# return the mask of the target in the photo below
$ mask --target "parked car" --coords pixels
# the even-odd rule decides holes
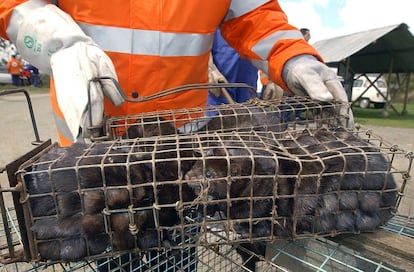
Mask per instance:
[[[0,66],[0,85],[12,84],[12,82],[11,75],[7,72],[7,68],[3,66]]]
[[[383,77],[379,77],[377,81],[374,83],[375,87],[371,85],[370,81],[374,82],[378,75],[370,74],[365,76],[361,75],[358,76],[354,79],[352,91],[352,102],[357,101],[357,102],[361,108],[369,108],[372,103],[375,108],[383,108],[385,104],[388,91],[387,84]]]

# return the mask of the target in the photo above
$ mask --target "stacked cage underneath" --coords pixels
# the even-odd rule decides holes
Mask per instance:
[[[24,215],[24,222],[18,222],[20,228],[14,235],[26,230],[27,240],[22,259],[36,264],[33,268],[62,266],[66,270],[135,271],[287,271],[299,266],[306,271],[368,270],[374,267],[379,271],[399,271],[394,267],[362,256],[330,240],[330,237],[376,231],[401,217],[396,215],[411,168],[412,156],[363,130],[346,128],[347,116],[338,115],[344,105],[314,102],[303,98],[287,98],[278,104],[255,100],[242,104],[196,109],[150,113],[107,120],[106,135],[89,144],[77,144],[66,148],[50,145],[19,167],[20,201]],[[393,164],[400,157],[406,161],[406,169],[395,168]],[[302,110],[303,120],[296,122],[294,110]]]

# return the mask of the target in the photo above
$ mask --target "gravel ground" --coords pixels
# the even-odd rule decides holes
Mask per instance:
[[[365,128],[372,129],[372,132],[380,136],[389,143],[398,145],[400,148],[406,151],[414,151],[414,129],[406,128],[383,127],[377,126],[373,126],[369,125],[371,126],[362,126]]]

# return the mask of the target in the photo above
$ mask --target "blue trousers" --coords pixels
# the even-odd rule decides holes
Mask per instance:
[[[13,85],[17,86],[21,86],[22,84],[21,85],[21,80],[20,75],[16,74],[12,74],[12,81]]]

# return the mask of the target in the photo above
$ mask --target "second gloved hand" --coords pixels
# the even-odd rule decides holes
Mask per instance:
[[[283,96],[283,90],[281,87],[274,83],[270,81],[269,81],[264,90],[262,95],[262,99],[265,100],[281,99]]]
[[[224,76],[218,69],[214,63],[213,64],[212,56],[210,56],[209,63],[209,70],[208,68],[209,74],[209,83],[211,84],[228,83],[227,79]],[[211,88],[209,91],[215,95],[217,97],[221,96],[222,94],[222,92],[220,88]]]
[[[346,103],[346,106],[340,108],[339,113],[340,115],[348,117],[348,124],[342,124],[343,126],[353,127],[354,121],[352,112],[348,105],[348,97],[335,72],[326,65],[310,55],[301,55],[293,58],[286,62],[282,75],[288,88],[297,95],[304,96],[308,95],[311,99],[321,101],[334,101]]]

